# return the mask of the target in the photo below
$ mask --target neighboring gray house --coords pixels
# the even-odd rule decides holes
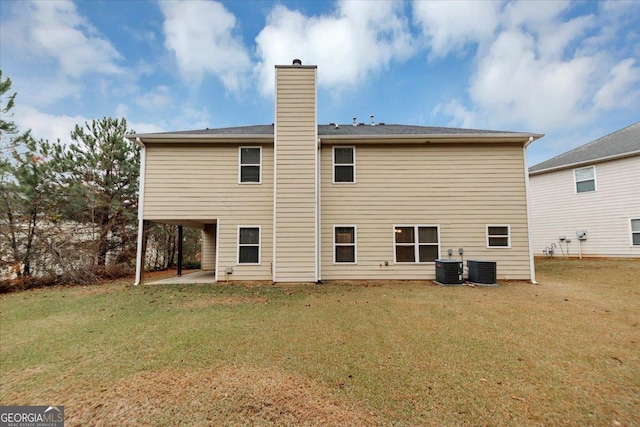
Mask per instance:
[[[599,257],[629,257],[640,258],[640,121],[615,132],[529,168],[531,223],[533,245],[536,256],[543,256],[545,249],[553,248],[556,255]]]

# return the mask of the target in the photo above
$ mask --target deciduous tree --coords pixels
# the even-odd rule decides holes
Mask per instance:
[[[51,168],[47,161],[49,145],[46,141],[36,141],[28,132],[13,139],[10,158],[1,158],[0,163],[0,209],[2,216],[0,223],[0,246],[7,255],[5,262],[14,266],[14,271],[18,276],[28,277],[32,275],[32,261],[41,248],[36,246],[36,239],[42,225],[47,219],[47,214],[51,207],[50,190],[50,185],[52,178]]]

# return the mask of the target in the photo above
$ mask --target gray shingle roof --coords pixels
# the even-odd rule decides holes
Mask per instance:
[[[631,153],[640,152],[640,122],[636,123],[569,151],[548,160],[542,162],[529,168],[529,173],[538,173],[549,170],[561,169],[565,167],[570,167],[591,162],[596,162],[605,159],[622,157]]]
[[[245,126],[209,129],[209,128],[197,130],[176,131],[170,132],[161,132],[154,135],[230,135],[272,135],[274,127],[273,125],[252,125],[250,126]]]
[[[514,132],[457,128],[417,126],[413,125],[385,124],[377,124],[376,126],[366,125],[353,126],[352,124],[339,124],[337,128],[335,124],[318,125],[318,135],[323,136],[348,135],[440,135],[449,134],[453,135],[460,134],[505,134]]]
[[[434,127],[407,125],[388,124],[372,126],[368,125],[353,126],[352,124],[339,124],[337,128],[335,124],[318,125],[318,135],[323,136],[350,135],[440,135],[450,134],[454,135],[477,134],[518,134],[516,132],[440,127]],[[274,125],[252,125],[246,126],[180,131],[155,133],[152,135],[273,135],[274,131]]]

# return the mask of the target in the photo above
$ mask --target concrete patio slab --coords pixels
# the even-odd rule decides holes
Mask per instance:
[[[174,284],[192,284],[215,283],[215,271],[197,271],[192,273],[186,274],[180,277],[176,276],[171,278],[148,282],[143,282],[143,285],[151,285]]]

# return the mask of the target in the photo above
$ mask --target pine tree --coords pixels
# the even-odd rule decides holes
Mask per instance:
[[[105,266],[110,255],[118,262],[127,262],[133,259],[135,244],[139,164],[139,147],[123,137],[128,133],[126,119],[105,118],[85,123],[84,128],[77,125],[71,134],[72,142],[68,144],[56,143],[54,157],[60,177],[60,186],[59,199],[62,216],[78,222],[93,224],[96,236],[94,249],[95,263],[99,266]]]
[[[9,95],[5,104],[3,100],[6,93],[10,90],[12,83],[11,78],[6,78],[3,82],[2,77],[2,71],[0,68],[0,136],[7,134],[17,133],[17,128],[14,122],[6,120],[10,115],[10,111],[14,106],[16,93]]]

